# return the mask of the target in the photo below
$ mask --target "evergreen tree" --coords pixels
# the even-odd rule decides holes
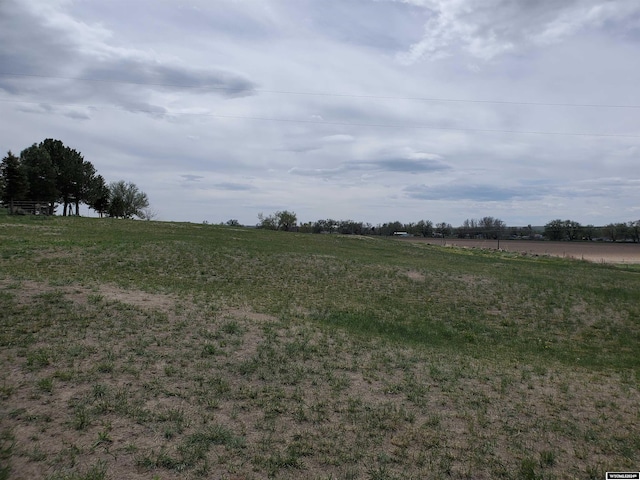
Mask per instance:
[[[22,200],[28,192],[29,185],[25,169],[18,158],[9,151],[6,157],[4,157],[0,166],[0,189],[2,192],[2,201],[9,204],[9,210],[10,214],[15,213],[14,206],[14,201]]]
[[[101,217],[109,212],[110,200],[110,189],[106,184],[104,179],[101,175],[93,176],[88,195],[88,203],[89,207],[96,211]]]
[[[56,172],[49,154],[47,150],[35,144],[21,151],[20,158],[21,162],[25,169],[27,175],[29,186],[29,193],[27,197],[30,200],[50,203],[55,202],[58,196],[58,192],[56,188]]]

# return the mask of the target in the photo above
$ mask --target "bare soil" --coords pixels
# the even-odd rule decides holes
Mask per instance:
[[[550,256],[576,259],[600,263],[631,264],[640,264],[640,244],[634,243],[594,242],[562,242],[519,240],[499,240],[499,250],[537,256]],[[448,239],[412,237],[402,241],[422,242],[435,245],[453,246],[465,248],[498,249],[498,240]]]

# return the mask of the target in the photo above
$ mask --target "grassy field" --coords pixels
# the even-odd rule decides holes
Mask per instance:
[[[0,228],[0,478],[62,480],[212,478],[227,479],[298,478],[321,479],[604,479],[605,471],[640,470],[640,268],[427,245],[389,239],[331,235],[307,235],[203,225],[75,218],[1,217]]]

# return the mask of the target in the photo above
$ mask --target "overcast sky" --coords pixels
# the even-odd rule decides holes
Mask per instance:
[[[258,212],[295,211],[300,222],[328,218],[372,222],[433,220],[458,226],[467,218],[496,216],[510,225],[542,225],[557,217],[594,225],[640,219],[640,2],[636,0],[483,0],[0,0],[0,149],[15,152],[52,137],[81,152],[109,182],[125,178],[145,191],[160,220],[216,223],[233,218],[244,224],[256,224]]]

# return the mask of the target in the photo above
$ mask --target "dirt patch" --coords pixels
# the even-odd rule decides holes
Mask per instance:
[[[224,309],[221,311],[222,315],[227,316],[263,323],[264,322],[272,322],[277,321],[277,318],[271,315],[259,313],[253,311],[247,307],[243,308],[234,308]]]
[[[632,264],[640,264],[640,244],[626,243],[578,242],[560,242],[516,240],[499,240],[499,250],[535,256],[552,256],[601,263]],[[411,237],[400,241],[420,242],[435,245],[440,245],[493,250],[498,250],[498,240],[445,239],[433,239],[418,237]]]
[[[425,280],[425,275],[417,271],[409,271],[405,273],[409,279],[420,282]]]
[[[98,289],[99,294],[110,300],[114,300],[143,308],[150,308],[162,310],[168,310],[174,306],[178,298],[168,295],[158,294],[154,294],[137,290],[126,290],[113,286],[100,286]]]
[[[6,281],[0,281],[0,288],[14,292],[18,301],[25,302],[35,296],[53,292],[59,292],[66,298],[80,304],[87,304],[89,296],[100,296],[107,300],[125,303],[138,307],[163,310],[167,310],[173,307],[177,299],[171,295],[154,294],[138,290],[127,290],[111,285],[101,285],[97,287],[90,287],[79,285],[70,286],[66,285],[57,286],[39,282],[24,280],[17,282]]]

